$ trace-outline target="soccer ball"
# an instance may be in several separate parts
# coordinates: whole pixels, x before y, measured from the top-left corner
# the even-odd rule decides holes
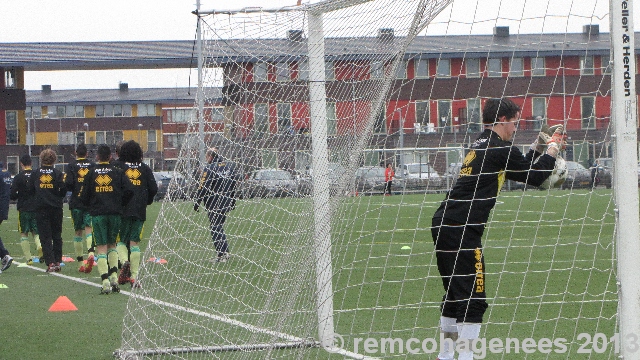
[[[566,162],[562,157],[558,156],[556,159],[555,166],[551,174],[540,186],[541,189],[557,188],[561,186],[565,181],[567,177],[568,173]]]

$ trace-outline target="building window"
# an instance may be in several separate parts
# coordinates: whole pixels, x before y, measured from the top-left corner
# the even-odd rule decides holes
[[[225,117],[224,116],[224,107],[212,107],[214,108],[210,108],[211,120],[211,122],[218,123],[224,122]]]
[[[170,135],[166,135],[167,144],[167,148],[175,148],[179,149],[185,142],[186,137],[185,134],[168,134]]]
[[[610,56],[601,56],[601,63],[602,73],[605,75],[611,75],[612,73],[612,67],[610,63]]]
[[[423,127],[427,127],[430,122],[429,109],[429,102],[427,101],[416,101],[415,103],[416,123],[418,123]]]
[[[28,119],[42,118],[42,108],[39,106],[33,106],[29,107],[26,107],[25,112],[25,117]]]
[[[67,117],[72,118],[70,117],[84,118],[84,106],[80,106],[68,105],[63,108],[64,107],[58,107],[58,111],[62,110],[63,109],[64,111],[64,116],[57,116],[60,117]]]
[[[487,61],[487,68],[488,76],[491,77],[501,77],[502,75],[502,59],[500,58],[489,58]]]
[[[480,59],[478,58],[467,58],[466,60],[465,58],[466,73],[466,77],[480,77]]]
[[[532,129],[537,131],[541,129],[541,126],[546,123],[546,98],[542,97],[532,97],[532,114],[533,118]]]
[[[144,116],[155,116],[156,114],[155,104],[138,104],[137,107],[137,116],[141,117]]]
[[[517,57],[513,57],[512,59],[511,57],[509,72],[509,76],[514,77],[520,77],[524,75],[524,71],[523,58]]]
[[[267,104],[258,103],[254,105],[254,132],[257,136],[261,137],[267,135],[269,132],[269,109]]]
[[[254,64],[253,69],[254,78],[253,81],[256,82],[264,82],[268,81],[268,64],[263,62],[259,62]]]
[[[337,123],[336,108],[336,104],[333,102],[327,102],[326,105],[327,132],[328,137],[329,136],[335,136],[337,132]]]
[[[482,129],[481,108],[481,102],[479,98],[475,98],[471,99],[467,99],[467,132],[478,132]]]
[[[118,142],[123,141],[123,131],[96,131],[96,143],[99,144],[116,145]]]
[[[155,130],[148,130],[147,133],[147,151],[153,151],[153,152],[157,151],[157,134]]]
[[[382,134],[387,132],[386,129],[386,104],[383,104],[380,108],[375,120],[373,132],[377,134]]]
[[[171,109],[167,111],[167,121],[174,123],[189,123],[192,119],[194,115],[194,109],[189,108],[187,109]]]
[[[17,111],[5,111],[6,121],[6,144],[18,144],[18,136],[17,115]]]
[[[78,131],[80,132],[76,132],[76,144],[85,143],[86,145],[86,132],[82,131]]]
[[[595,121],[596,120],[595,115],[595,98],[590,96],[581,97],[581,111],[582,125],[582,129],[595,129],[596,126]]]
[[[122,104],[116,104],[112,105],[111,104],[107,105],[96,105],[96,117],[132,117],[132,105],[128,104],[120,105]]]
[[[543,57],[532,57],[531,60],[531,68],[532,76],[544,76],[546,75],[545,62],[545,58]]]
[[[281,133],[292,132],[291,113],[291,105],[288,103],[278,103],[277,106],[277,120],[278,132]]]
[[[309,64],[307,60],[303,60],[303,61],[298,62],[298,71],[297,80],[300,81],[308,81],[309,79]]]
[[[451,109],[452,101],[450,100],[438,100],[438,113],[439,125],[442,132],[452,133],[452,128]]]
[[[396,72],[396,79],[406,79],[407,77],[407,62],[402,60],[400,60],[397,65]]]
[[[16,175],[20,172],[18,161],[19,163],[19,157],[17,156],[7,156],[7,170],[10,174],[15,175]]]
[[[593,56],[581,56],[580,59],[580,74],[583,75],[593,75],[594,73],[594,63]]]
[[[451,72],[450,59],[439,59],[437,64],[436,75],[438,77],[449,77],[451,76]]]
[[[289,64],[286,62],[280,62],[276,64],[276,79],[279,83],[280,82],[290,81],[291,77],[290,78],[290,73]]]
[[[372,62],[371,63],[370,74],[370,78],[373,79],[382,79],[384,76],[384,63],[381,61],[374,61]]]
[[[415,61],[414,59],[415,74],[415,78],[428,78],[429,76],[429,60],[427,59],[416,59]]]
[[[331,61],[326,61],[325,64],[325,80],[328,81],[334,81],[335,79],[335,74],[334,63]]]
[[[8,68],[10,69],[5,69],[4,74],[4,80],[5,88],[15,88],[17,87],[16,76],[16,72],[14,68]]]
[[[58,137],[58,145],[74,145],[76,140],[76,134],[73,132],[59,132],[57,133]]]
[[[66,117],[66,115],[65,106],[47,106],[47,116],[45,117],[52,118],[62,118]]]

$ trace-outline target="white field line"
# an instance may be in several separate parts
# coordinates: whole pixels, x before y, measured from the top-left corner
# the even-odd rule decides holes
[[[128,291],[121,290],[120,293],[156,304],[183,311],[196,315],[205,317],[243,328],[249,331],[274,336],[294,342],[303,344],[309,342],[309,340],[295,336],[259,327],[225,317],[220,316],[192,309],[182,306],[144,296],[141,296]],[[49,275],[55,276],[87,285],[93,286],[99,288],[103,285],[86,280],[58,273],[49,273]],[[331,349],[332,351],[354,359],[372,360],[376,358],[367,357],[363,355],[341,349]],[[25,263],[15,262],[21,267],[26,267],[46,274],[46,270],[33,266],[26,265]]]

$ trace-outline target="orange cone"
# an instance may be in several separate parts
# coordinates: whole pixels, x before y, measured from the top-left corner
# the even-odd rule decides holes
[[[78,310],[76,306],[65,296],[60,296],[52,305],[49,309],[48,311],[51,312],[72,311],[76,311]]]

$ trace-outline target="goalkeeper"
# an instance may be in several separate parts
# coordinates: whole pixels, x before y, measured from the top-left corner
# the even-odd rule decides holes
[[[199,211],[199,206],[202,201],[207,211],[210,224],[210,230],[212,238],[217,254],[216,262],[226,262],[229,258],[229,251],[225,233],[223,227],[226,220],[227,213],[235,208],[235,188],[238,180],[238,176],[235,163],[225,160],[218,155],[217,148],[209,148],[206,153],[207,164],[202,173],[199,187],[196,196],[194,206],[194,211]]]
[[[485,289],[485,267],[481,239],[484,229],[501,187],[507,179],[538,186],[544,182],[554,168],[556,158],[563,143],[562,126],[555,126],[553,136],[541,132],[539,137],[545,144],[536,139],[525,157],[511,142],[516,131],[521,109],[509,99],[487,99],[482,116],[485,129],[470,147],[461,168],[459,177],[432,218],[432,237],[435,245],[437,264],[445,292],[441,306],[440,328],[445,338],[450,338],[455,342],[457,338],[472,340],[478,338],[483,315],[487,308]],[[453,359],[455,349],[445,344],[437,358],[441,360]],[[459,354],[458,360],[473,359],[473,354],[470,350]]]

